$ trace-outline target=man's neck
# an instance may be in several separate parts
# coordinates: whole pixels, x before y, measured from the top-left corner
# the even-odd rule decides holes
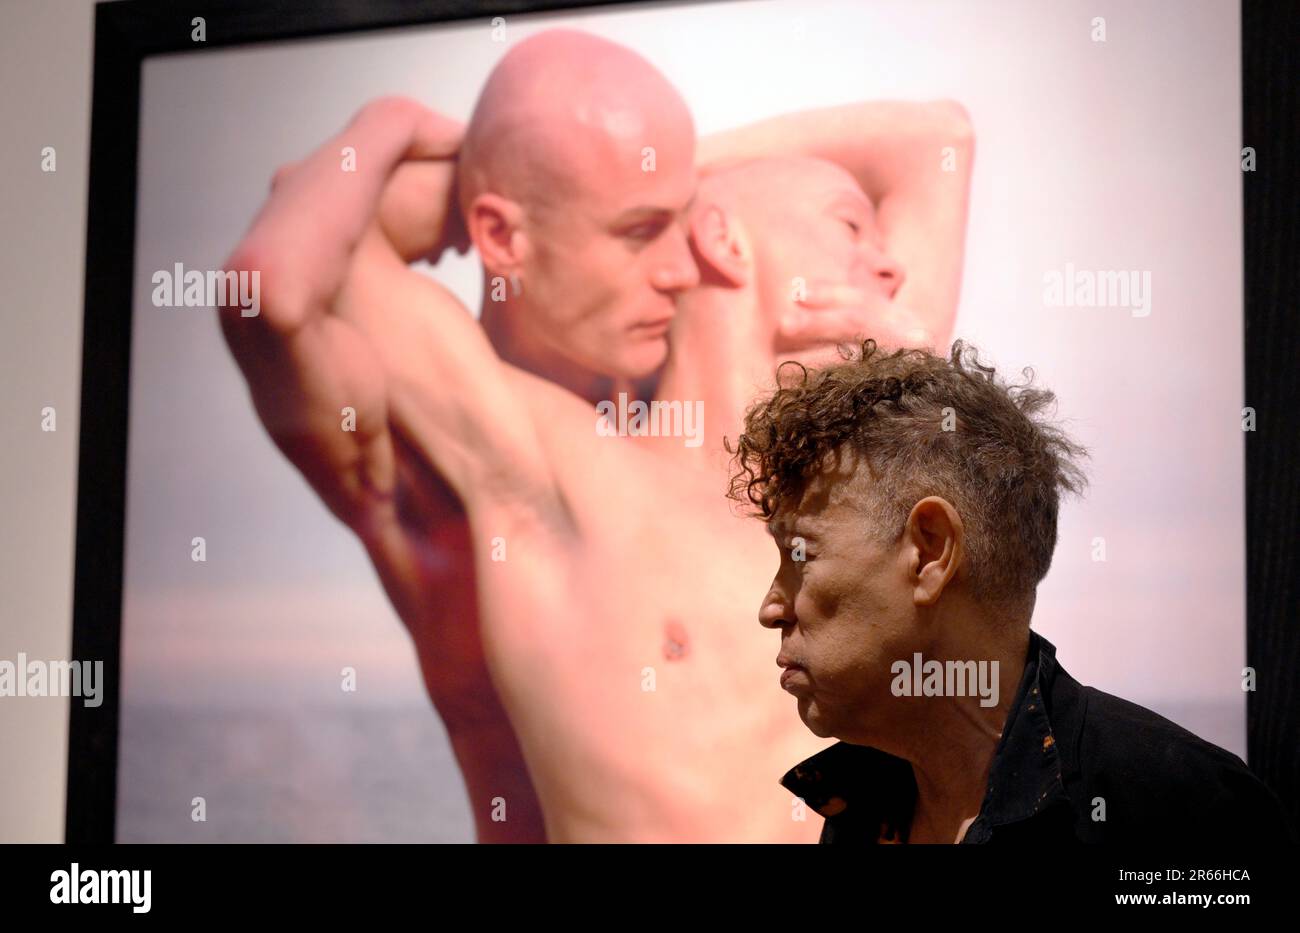
[[[983,806],[993,760],[1023,675],[1029,638],[1027,627],[1012,626],[1004,638],[977,645],[933,645],[922,661],[967,661],[986,662],[997,661],[997,704],[983,707],[979,696],[911,697],[907,704],[913,715],[893,719],[895,730],[891,740],[877,746],[910,762],[918,791],[908,842],[958,842]],[[963,630],[988,630],[982,621]]]
[[[705,450],[721,449],[721,437],[736,437],[743,426],[743,414],[756,395],[773,382],[776,362],[772,346],[774,338],[761,332],[757,300],[750,290],[700,287],[678,302],[678,316],[673,325],[669,358],[654,396],[660,400],[703,401],[707,430]]]
[[[615,393],[621,389],[627,391],[626,385],[585,369],[538,341],[529,339],[518,321],[529,311],[510,300],[500,302],[484,300],[481,311],[480,323],[499,357],[506,363],[544,379],[564,388],[593,405],[602,400],[613,398]]]

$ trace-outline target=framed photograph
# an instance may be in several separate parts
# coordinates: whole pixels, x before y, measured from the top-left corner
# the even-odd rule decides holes
[[[906,602],[919,633],[1030,623],[1068,676],[1139,707],[1244,761],[1287,806],[1295,806],[1293,581],[1257,546],[1295,538],[1266,489],[1296,489],[1261,443],[1280,444],[1282,375],[1263,362],[1289,345],[1276,307],[1251,300],[1251,223],[1270,224],[1250,187],[1277,167],[1243,128],[1243,12],[1233,3],[1156,0],[1142,4],[808,0],[669,3],[124,3],[98,7],[73,653],[105,660],[105,702],[73,705],[67,830],[69,842],[817,842],[834,807],[795,795],[782,778],[844,737],[780,653],[816,601],[771,609],[791,544],[765,524],[764,443],[784,430],[771,393],[852,356],[911,348],[969,380],[989,366],[1036,431],[1013,470],[990,480],[981,443],[956,458],[987,486],[951,486],[919,467],[898,479],[911,493],[962,501],[964,564],[933,604]],[[967,705],[1006,718],[1021,685],[1020,646]],[[860,598],[858,651],[890,627],[897,600]],[[865,537],[897,542],[908,526],[881,504]],[[975,394],[951,411],[959,438],[992,404]],[[864,405],[907,405],[919,367]],[[814,400],[789,403],[815,420]]]

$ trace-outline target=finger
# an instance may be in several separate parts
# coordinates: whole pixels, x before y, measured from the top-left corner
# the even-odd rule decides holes
[[[465,225],[458,206],[453,204],[451,221],[452,225],[451,243],[458,253],[465,255],[472,246],[472,241]]]
[[[829,308],[816,311],[797,310],[784,316],[781,323],[780,336],[784,341],[795,344],[802,344],[853,341],[865,335],[870,325],[871,315],[862,308]]]
[[[871,336],[885,349],[929,347],[933,344],[932,332],[920,315],[908,308],[892,305],[887,307],[873,324]]]
[[[792,344],[859,342],[868,338],[874,339],[882,348],[894,349],[933,346],[933,335],[923,318],[911,309],[893,305],[874,304],[870,310],[864,307],[830,308],[823,310],[798,309],[786,315],[781,322],[780,338]]]
[[[814,282],[807,286],[802,297],[796,299],[796,303],[803,307],[813,309],[859,307],[867,305],[871,297],[864,288],[841,283],[832,283]]]

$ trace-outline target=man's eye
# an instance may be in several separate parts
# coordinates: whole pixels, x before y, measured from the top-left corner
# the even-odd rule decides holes
[[[624,235],[632,239],[645,240],[651,240],[658,236],[660,232],[664,229],[664,225],[660,223],[647,223],[638,225],[627,230]]]
[[[861,227],[854,221],[846,218],[843,218],[844,222],[851,230],[855,236],[859,235],[861,231]]]
[[[788,556],[791,561],[797,564],[808,563],[814,556],[806,545],[796,545],[784,547],[782,552]]]

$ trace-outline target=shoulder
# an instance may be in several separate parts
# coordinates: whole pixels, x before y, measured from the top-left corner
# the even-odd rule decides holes
[[[1091,800],[1104,799],[1109,823],[1116,821],[1132,830],[1148,830],[1177,836],[1258,838],[1273,835],[1285,839],[1289,820],[1276,795],[1234,754],[1203,739],[1156,712],[1095,688],[1081,687],[1087,708],[1076,747],[1079,777]]]
[[[1088,754],[1096,762],[1104,762],[1111,768],[1144,773],[1152,777],[1166,776],[1172,778],[1183,776],[1200,780],[1217,773],[1246,768],[1239,757],[1202,739],[1183,727],[1150,709],[1092,687],[1081,687],[1087,703],[1080,741],[1080,751]]]
[[[518,406],[516,414],[525,418],[534,425],[539,442],[563,462],[571,459],[586,460],[598,446],[609,447],[598,429],[601,411],[597,404],[585,400],[566,388],[512,364],[502,364],[506,379]],[[618,445],[619,449],[628,445]]]
[[[619,432],[619,415],[608,416],[611,409],[618,412],[618,397],[592,402],[580,397],[570,390],[508,363],[505,367],[506,378],[554,472],[554,482],[575,507],[588,500],[596,504],[602,515],[616,506],[634,508],[645,499],[645,488],[659,488],[680,472],[671,461]]]

